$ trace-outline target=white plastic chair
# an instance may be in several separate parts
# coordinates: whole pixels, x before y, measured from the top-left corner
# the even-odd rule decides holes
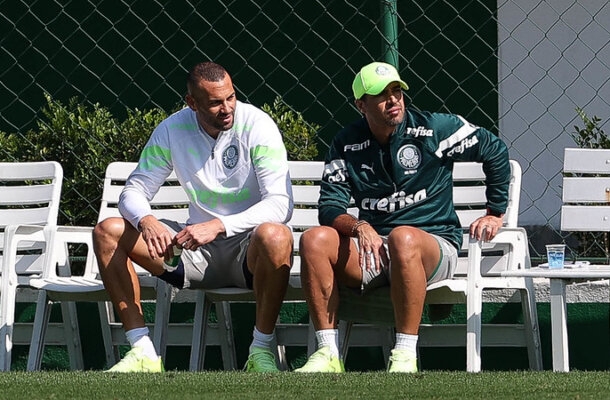
[[[29,281],[41,273],[50,253],[48,242],[49,236],[57,222],[63,175],[63,170],[59,163],[51,161],[42,162],[8,162],[0,163],[0,246],[1,258],[0,295],[0,370],[10,371],[13,342],[20,344],[29,344],[29,333],[27,329],[19,330],[22,326],[15,323],[15,307],[17,302],[35,302],[35,294]],[[68,321],[75,317],[73,306],[67,304],[62,309],[64,316]],[[82,365],[82,358],[70,351],[71,362],[76,365]],[[79,339],[70,337],[70,331],[66,331],[63,339],[74,340]]]
[[[107,365],[114,365],[118,358],[118,346],[127,343],[121,323],[116,320],[114,310],[101,280],[92,245],[92,227],[79,227],[61,226],[51,232],[54,253],[50,268],[46,268],[42,276],[31,281],[31,285],[40,290],[36,312],[28,362],[28,370],[40,370],[51,307],[54,302],[79,301],[98,302]],[[134,264],[139,277],[141,288],[141,297],[143,301],[155,301],[155,323],[148,325],[153,335],[153,342],[162,355],[165,355],[166,329],[169,319],[169,305],[172,294],[171,286]],[[98,221],[113,216],[120,216],[118,209],[118,199],[127,178],[137,164],[126,162],[114,162],[108,165],[104,179],[103,190]],[[177,178],[173,173],[167,180],[167,185],[162,187],[151,202],[154,214],[159,218],[186,220],[188,212],[184,206],[189,203],[186,195],[180,186],[176,186]],[[81,276],[70,275],[70,259],[67,246],[72,243],[86,244],[88,250],[84,271]],[[184,340],[185,345],[191,341]],[[82,349],[76,349],[82,353]]]

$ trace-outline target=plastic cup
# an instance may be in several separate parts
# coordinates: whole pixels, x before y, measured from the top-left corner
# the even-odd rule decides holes
[[[564,264],[565,256],[565,245],[561,244],[552,244],[550,245],[546,245],[547,255],[549,268],[554,269],[558,269],[563,268]]]

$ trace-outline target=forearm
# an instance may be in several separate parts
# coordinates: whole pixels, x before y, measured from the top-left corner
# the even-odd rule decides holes
[[[130,189],[126,189],[121,193],[118,206],[120,214],[133,225],[135,229],[141,230],[139,224],[141,219],[152,214],[152,210],[146,197],[141,193],[136,190]]]
[[[290,219],[292,214],[292,203],[287,195],[270,196],[242,212],[226,216],[218,216],[219,220],[222,221],[227,236],[231,236],[251,229],[265,222],[287,223]]]
[[[333,220],[332,227],[338,231],[342,235],[350,237],[358,237],[358,230],[364,225],[370,225],[365,220],[359,220],[350,214],[343,214],[338,216]]]

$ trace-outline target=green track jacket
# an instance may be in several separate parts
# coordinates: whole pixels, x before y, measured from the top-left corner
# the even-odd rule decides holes
[[[319,224],[331,226],[336,217],[346,212],[352,197],[359,210],[359,218],[367,221],[382,235],[387,235],[394,227],[406,225],[414,226],[447,239],[460,249],[463,232],[453,205],[453,185],[452,172],[455,161],[474,161],[483,163],[483,169],[486,175],[488,208],[495,212],[504,213],[507,207],[510,170],[507,148],[503,141],[487,130],[473,125],[458,115],[422,112],[407,107],[405,119],[392,134],[388,147],[382,148],[373,136],[364,118],[351,124],[340,131],[334,138],[325,160],[325,167],[319,201]]]

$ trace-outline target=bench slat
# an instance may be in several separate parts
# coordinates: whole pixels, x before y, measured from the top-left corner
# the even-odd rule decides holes
[[[610,149],[592,149],[570,148],[566,148],[564,152],[564,160],[563,173],[589,173],[610,174]]]
[[[610,203],[610,177],[564,177],[563,182],[563,203],[579,203],[583,202],[602,203]]]
[[[603,232],[610,231],[610,206],[576,206],[566,205],[562,207],[561,216],[561,231],[584,231]]]

